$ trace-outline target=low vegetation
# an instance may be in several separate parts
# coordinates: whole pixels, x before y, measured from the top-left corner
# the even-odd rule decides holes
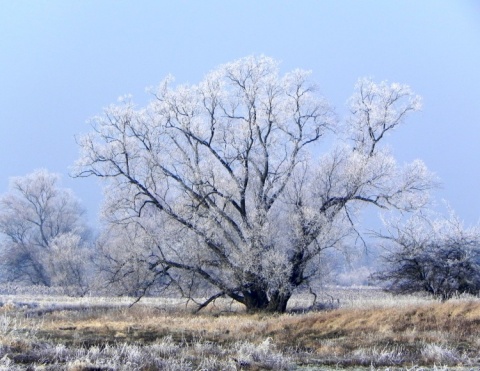
[[[383,267],[372,277],[387,290],[399,294],[403,294],[423,292],[444,300],[459,294],[477,294],[480,290],[480,230],[479,226],[465,227],[460,219],[453,212],[448,218],[427,218],[421,214],[413,215],[405,224],[392,221],[386,225],[390,232],[380,237],[385,252],[382,257]]]
[[[224,299],[218,299],[198,314],[193,314],[191,303],[179,300],[146,298],[131,308],[130,298],[89,298],[73,299],[68,297],[39,295],[0,295],[0,369],[17,370],[222,370],[290,370],[303,369],[316,370],[332,368],[401,369],[419,370],[424,369],[471,368],[480,366],[480,343],[478,336],[480,325],[480,301],[475,298],[458,298],[443,302],[422,297],[408,296],[394,297],[373,289],[344,289],[325,292],[323,310],[303,312],[299,309],[309,301],[306,297],[294,298],[287,314],[246,314],[238,305]]]

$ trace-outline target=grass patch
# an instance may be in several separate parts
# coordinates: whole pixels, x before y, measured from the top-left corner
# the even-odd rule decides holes
[[[368,369],[375,368],[421,369],[436,367],[474,368],[480,366],[480,342],[478,335],[480,328],[480,301],[476,299],[455,299],[444,303],[414,298],[407,305],[407,298],[382,304],[345,305],[333,310],[277,315],[246,315],[226,301],[219,301],[202,313],[194,315],[184,303],[158,299],[148,299],[131,308],[123,301],[106,303],[106,299],[85,299],[51,302],[51,297],[43,302],[37,297],[34,305],[25,298],[17,302],[12,295],[0,309],[0,369],[87,370],[293,370],[308,366],[312,369],[364,367]]]

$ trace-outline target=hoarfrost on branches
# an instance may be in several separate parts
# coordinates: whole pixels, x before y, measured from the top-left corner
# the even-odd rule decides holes
[[[77,176],[98,176],[104,180],[108,189],[103,211],[110,228],[149,236],[142,245],[145,266],[152,274],[149,283],[159,278],[167,286],[174,285],[189,295],[202,296],[198,290],[205,289],[213,293],[212,298],[224,295],[244,304],[248,310],[284,311],[292,292],[312,281],[320,267],[322,250],[342,245],[356,223],[355,213],[365,205],[406,210],[423,207],[434,179],[421,162],[400,168],[390,153],[381,146],[386,133],[401,124],[407,115],[419,108],[419,99],[407,86],[360,80],[350,104],[351,114],[344,124],[339,123],[332,109],[309,79],[310,72],[298,69],[281,76],[278,61],[264,56],[250,56],[221,66],[209,73],[199,84],[172,86],[173,78],[168,76],[154,93],[154,99],[143,108],[137,108],[129,99],[106,108],[102,114],[92,119],[92,131],[78,140],[82,152],[75,171]],[[128,237],[125,244],[117,240],[116,254],[122,255],[119,249],[136,255],[138,244]],[[328,153],[318,157],[318,147],[331,135],[337,139]]]
[[[420,213],[415,214],[405,222],[398,220],[390,220],[386,225],[389,232],[379,235],[385,250],[383,257],[384,268],[373,276],[376,280],[382,283],[386,290],[396,293],[405,293],[424,292],[445,300],[457,294],[477,294],[480,290],[480,230],[479,226],[465,227],[458,217],[451,211],[449,218],[432,218]]]
[[[79,202],[70,190],[59,187],[59,176],[42,169],[22,177],[15,177],[11,179],[9,192],[0,197],[0,222],[2,266],[3,279],[50,286],[61,286],[76,294],[84,294],[87,289],[87,265],[90,252],[86,247],[88,232]]]

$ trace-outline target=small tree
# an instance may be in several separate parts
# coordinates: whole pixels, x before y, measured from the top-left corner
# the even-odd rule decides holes
[[[42,264],[50,277],[50,285],[64,288],[65,293],[75,296],[82,296],[86,294],[90,288],[93,270],[92,263],[92,249],[77,231],[70,232],[61,234],[52,239],[44,254],[41,255]]]
[[[449,219],[441,219],[430,221],[424,217],[417,215],[409,220],[405,225],[398,223],[389,224],[389,234],[381,236],[387,253],[383,255],[384,269],[372,276],[389,291],[396,293],[406,293],[425,292],[445,300],[450,298],[454,295],[463,293],[478,294],[480,290],[480,230],[476,228],[465,228],[455,215],[451,215]]]
[[[330,106],[317,94],[307,71],[295,70],[280,77],[277,62],[269,57],[245,57],[224,65],[208,74],[198,85],[171,87],[172,77],[162,82],[153,99],[145,108],[138,109],[128,99],[107,108],[104,113],[92,120],[93,131],[78,141],[83,153],[77,163],[76,176],[98,176],[106,181],[107,187],[104,215],[109,222],[122,226],[130,224],[139,225],[150,252],[147,267],[157,276],[177,280],[180,286],[194,282],[213,291],[211,298],[225,295],[245,305],[248,310],[285,311],[288,300],[296,289],[311,282],[322,263],[322,250],[339,245],[350,232],[357,210],[363,205],[410,210],[423,206],[427,198],[427,191],[432,185],[431,177],[422,162],[417,161],[403,168],[398,167],[389,152],[380,145],[389,132],[402,123],[407,115],[420,107],[420,100],[406,85],[381,83],[377,84],[367,79],[360,80],[350,101],[351,115],[340,126]],[[321,141],[330,133],[336,133],[338,140],[324,156],[318,156]],[[183,289],[191,295],[202,296],[200,292]],[[125,249],[136,248],[131,244],[123,244]]]
[[[78,285],[85,288],[85,268],[80,268],[81,264],[85,265],[88,261],[85,255],[85,251],[80,246],[84,245],[87,234],[87,230],[83,216],[83,211],[79,203],[70,190],[58,188],[59,176],[43,170],[38,170],[23,177],[16,177],[11,179],[9,192],[0,198],[0,232],[3,236],[1,241],[2,271],[4,278],[8,280],[49,286],[56,285]]]

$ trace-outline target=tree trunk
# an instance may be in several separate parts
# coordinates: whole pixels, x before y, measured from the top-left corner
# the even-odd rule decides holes
[[[246,307],[248,313],[266,312],[273,313],[284,313],[286,310],[288,301],[292,294],[286,294],[274,293],[269,297],[264,290],[250,290],[243,292],[245,302],[244,303]]]
[[[269,303],[268,297],[265,291],[260,289],[255,290],[249,290],[243,292],[244,300],[244,304],[246,307],[248,313],[251,313],[265,311]]]
[[[269,303],[266,309],[268,312],[277,313],[283,313],[286,311],[288,300],[290,299],[291,295],[292,294],[281,294],[277,292],[272,295],[269,301]]]

